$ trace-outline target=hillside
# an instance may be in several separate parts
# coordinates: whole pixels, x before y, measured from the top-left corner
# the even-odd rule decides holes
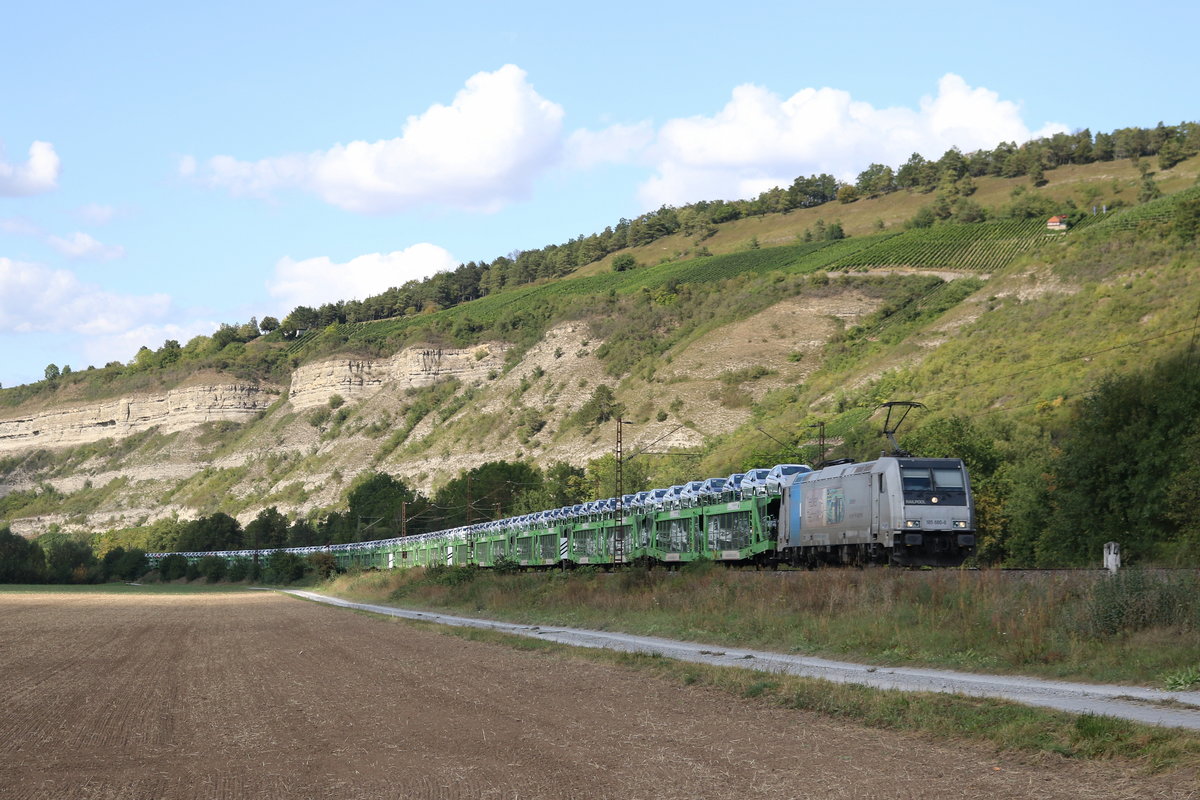
[[[443,310],[379,321],[334,324],[289,342],[274,334],[246,342],[244,351],[270,353],[268,372],[247,373],[234,362],[208,364],[202,372],[150,370],[105,382],[87,376],[7,395],[0,417],[0,519],[27,536],[55,530],[104,531],[223,511],[246,523],[266,507],[313,520],[341,507],[357,476],[386,471],[429,495],[463,471],[490,461],[527,459],[545,468],[558,461],[583,466],[612,451],[615,414],[633,423],[625,432],[627,450],[677,451],[687,457],[643,456],[636,471],[656,486],[804,457],[816,461],[815,423],[846,453],[863,456],[880,449],[870,409],[885,399],[916,399],[930,407],[911,433],[932,448],[938,423],[957,417],[988,441],[994,458],[1018,461],[1069,429],[1076,404],[1112,376],[1131,374],[1186,349],[1200,304],[1195,245],[1180,233],[1181,199],[1194,198],[1200,159],[1194,156],[1154,176],[1165,199],[1136,205],[1141,173],[1127,161],[1068,166],[1046,172],[1047,185],[1025,193],[1029,179],[980,178],[971,199],[998,207],[1031,193],[1051,204],[1087,206],[1069,232],[1047,232],[1043,218],[903,228],[932,196],[907,191],[724,223],[702,241],[671,235],[627,251],[640,266],[617,272],[610,256],[560,279],[521,285]],[[1021,477],[991,465],[979,484],[993,538],[1007,541]],[[813,237],[836,221],[849,238]],[[1124,208],[1092,216],[1090,208],[1124,200]]]

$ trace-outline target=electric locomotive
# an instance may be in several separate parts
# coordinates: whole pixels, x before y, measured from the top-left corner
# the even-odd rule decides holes
[[[968,473],[961,459],[885,456],[871,462],[835,464],[817,471],[798,474],[782,491],[776,547],[779,560],[790,564],[849,563],[891,563],[903,566],[958,566],[975,551],[975,520]]]

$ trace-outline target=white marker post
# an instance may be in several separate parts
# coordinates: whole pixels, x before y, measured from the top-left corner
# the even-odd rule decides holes
[[[1120,546],[1117,542],[1109,542],[1104,545],[1104,568],[1108,570],[1111,574],[1116,574],[1119,570],[1121,565]]]

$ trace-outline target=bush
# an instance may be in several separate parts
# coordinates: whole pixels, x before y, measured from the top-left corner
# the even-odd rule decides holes
[[[227,567],[227,563],[225,559],[219,556],[210,555],[201,558],[197,564],[197,570],[200,576],[204,577],[208,583],[214,583],[220,580],[226,575]]]
[[[478,573],[478,568],[474,565],[465,565],[451,566],[438,564],[428,568],[425,576],[427,581],[440,585],[453,586],[461,585],[474,580]]]
[[[618,255],[613,259],[612,264],[613,270],[617,272],[625,271],[636,268],[638,265],[636,259],[630,254],[627,253]]]
[[[251,559],[243,558],[234,558],[229,561],[227,566],[226,573],[227,580],[231,582],[239,582],[245,580],[250,577],[253,570],[253,563]]]
[[[518,561],[508,556],[504,556],[495,560],[492,567],[493,571],[499,574],[513,574],[521,571],[521,566]]]
[[[149,568],[145,550],[134,548],[126,551],[122,557],[116,562],[115,576],[121,580],[130,581],[136,580],[143,576]]]
[[[326,579],[339,571],[337,566],[335,557],[331,553],[321,552],[311,554],[307,557],[308,565],[308,569],[312,571],[321,579]]]
[[[159,563],[158,568],[160,581],[165,582],[173,581],[185,576],[188,569],[188,563],[186,557],[180,554],[171,554],[164,557]]]
[[[297,554],[280,550],[276,550],[267,557],[263,571],[263,580],[268,583],[284,585],[292,583],[304,577],[307,565],[306,560]]]

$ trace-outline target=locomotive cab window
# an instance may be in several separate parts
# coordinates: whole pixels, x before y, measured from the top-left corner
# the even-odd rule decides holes
[[[967,488],[965,475],[961,465],[949,465],[944,462],[916,462],[902,463],[900,470],[905,503],[910,505],[939,504],[960,506],[967,504]]]
[[[932,481],[930,475],[930,470],[924,469],[907,468],[901,470],[904,490],[907,492],[912,491],[926,491],[932,488]]]
[[[964,480],[962,471],[958,469],[935,469],[932,470],[934,487],[938,489],[965,489]]]

